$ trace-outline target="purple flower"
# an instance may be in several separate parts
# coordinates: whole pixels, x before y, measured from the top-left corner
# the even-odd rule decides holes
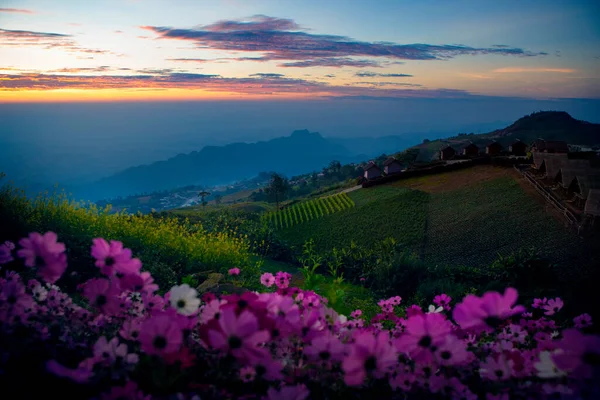
[[[440,307],[443,307],[446,311],[450,310],[450,306],[449,305],[452,299],[451,297],[446,294],[441,294],[436,296],[435,296],[433,300],[434,304]]]
[[[338,337],[332,334],[326,334],[313,339],[310,345],[305,347],[304,352],[310,359],[319,362],[324,363],[341,361],[344,355],[345,347]]]
[[[542,305],[540,308],[544,309],[545,313],[544,314],[549,316],[554,314],[561,310],[564,304],[562,300],[561,299],[557,297],[558,298],[548,300],[547,304]]]
[[[57,376],[61,377],[68,378],[78,383],[85,383],[89,381],[93,374],[91,370],[86,368],[79,367],[75,369],[71,369],[64,366],[60,364],[55,360],[51,360],[46,363],[46,369],[51,373]]]
[[[256,371],[254,367],[250,366],[246,366],[241,368],[239,372],[240,378],[242,381],[247,383],[252,381],[255,379],[256,375]]]
[[[454,320],[459,324],[462,329],[486,329],[498,327],[505,319],[517,314],[523,313],[526,309],[522,306],[514,306],[517,300],[518,294],[517,290],[513,288],[507,288],[503,295],[497,292],[487,292],[480,298],[474,295],[469,295],[464,298],[462,302],[455,307],[453,313]]]
[[[576,328],[583,329],[581,328],[586,328],[592,325],[592,318],[589,314],[585,313],[574,318],[573,320]]]
[[[240,274],[240,268],[235,267],[237,268],[232,268],[228,270],[228,274],[231,276],[236,276]]]
[[[261,275],[260,280],[261,284],[262,284],[267,287],[271,287],[275,282],[275,278],[273,275],[273,274],[267,272]]]
[[[481,366],[480,371],[480,375],[484,378],[494,381],[510,379],[513,374],[514,361],[506,358],[504,355],[490,355],[486,360]]]
[[[259,330],[259,326],[257,318],[249,311],[242,311],[239,316],[235,314],[235,309],[231,307],[223,308],[220,317],[218,321],[220,330],[210,329],[208,334],[210,345],[216,349],[229,352],[235,357],[245,361],[255,361],[269,356],[266,350],[260,346],[269,340],[269,333],[265,330]]]
[[[104,394],[100,398],[100,400],[118,400],[122,399],[133,400],[150,400],[152,396],[145,396],[141,390],[138,390],[137,383],[130,381],[123,386],[118,386],[112,387],[110,391]]]
[[[592,377],[594,369],[598,367],[598,361],[600,358],[600,337],[591,335],[585,335],[576,329],[568,329],[563,332],[563,338],[558,344],[558,351],[552,355],[552,359],[559,369],[565,371],[570,372],[573,377],[578,378],[588,378]]]
[[[5,244],[0,244],[0,265],[6,264],[12,261],[13,260],[12,253],[12,249],[11,249],[4,243]]]
[[[288,287],[290,283],[292,276],[291,274],[286,272],[280,271],[275,276],[275,282],[276,286],[280,289],[284,289]]]
[[[66,255],[64,254],[65,246],[63,243],[57,242],[57,235],[51,231],[43,235],[35,232],[29,234],[28,238],[23,238],[18,243],[23,247],[17,251],[17,255],[25,259],[25,265],[29,267],[38,267],[38,274],[48,283],[55,283],[62,275],[67,267]]]
[[[119,298],[120,290],[115,282],[102,278],[97,278],[87,281],[84,287],[83,294],[88,300],[91,305],[98,308],[107,315],[117,315],[120,311],[120,303]]]
[[[416,361],[427,359],[429,354],[445,341],[451,329],[450,324],[442,314],[434,313],[416,315],[408,318],[405,324],[405,333],[396,341],[396,348],[401,352],[409,354]]]
[[[95,265],[100,268],[102,273],[108,276],[111,276],[116,273],[119,277],[126,274],[132,274],[139,275],[142,264],[140,260],[136,258],[132,258],[132,253],[130,249],[124,249],[122,242],[111,240],[109,244],[105,239],[97,238],[93,240],[93,245],[91,251],[92,256],[96,259]]]
[[[389,335],[384,332],[379,333],[365,332],[360,332],[355,335],[355,341],[350,346],[350,351],[349,355],[345,357],[342,363],[342,368],[345,374],[344,379],[345,383],[350,386],[358,386],[362,384],[367,376],[371,376],[378,378],[382,378],[397,361],[397,354],[389,340]]]
[[[140,329],[139,338],[142,350],[146,353],[152,355],[159,355],[164,356],[179,351],[183,341],[183,333],[181,328],[174,318],[166,314],[158,314],[142,322]]]

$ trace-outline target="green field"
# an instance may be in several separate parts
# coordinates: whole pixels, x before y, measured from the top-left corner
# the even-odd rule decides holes
[[[521,248],[535,247],[540,253],[558,264],[569,265],[588,263],[583,241],[564,227],[559,221],[544,211],[543,207],[525,192],[513,176],[503,172],[487,180],[456,188],[449,181],[441,191],[439,185],[429,193],[397,185],[385,185],[359,190],[349,193],[356,206],[349,209],[295,226],[279,230],[278,235],[298,249],[305,240],[313,238],[318,249],[324,251],[349,245],[351,241],[368,246],[387,237],[393,237],[401,244],[417,253],[426,262],[433,265],[487,266],[500,255],[506,256]],[[475,168],[473,174],[481,172]]]
[[[488,265],[500,255],[507,255],[521,248],[532,247],[539,249],[541,253],[557,262],[570,261],[581,244],[580,240],[568,231],[555,219],[544,211],[542,207],[523,191],[518,182],[510,177],[502,177],[494,180],[448,192],[432,194],[429,202],[427,240],[424,249],[425,261],[436,264],[477,266]]]
[[[313,200],[301,202],[287,207],[282,210],[272,212],[265,214],[263,218],[265,222],[269,224],[276,229],[288,228],[296,225],[301,224],[333,214],[354,207],[354,203],[346,193],[339,193],[334,195],[322,197]]]
[[[388,237],[394,237],[400,243],[416,251],[424,239],[427,204],[429,195],[427,193],[392,187],[383,186],[370,189],[361,189],[348,194],[349,198],[355,203],[355,207],[350,208],[293,226],[279,230],[278,233],[293,246],[300,248],[305,241],[311,238],[315,241],[316,248],[320,250],[329,250],[334,247],[348,247],[352,241],[362,245],[371,245]]]

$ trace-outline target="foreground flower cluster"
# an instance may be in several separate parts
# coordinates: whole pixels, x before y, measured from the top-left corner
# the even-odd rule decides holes
[[[91,251],[98,276],[78,285],[79,291],[69,296],[54,284],[69,272],[64,246],[53,232],[42,235],[34,232],[17,243],[0,243],[0,263],[4,268],[0,282],[0,379],[10,375],[27,359],[27,380],[43,379],[48,384],[79,390],[89,398],[112,399],[169,399],[244,398],[248,399],[367,398],[454,398],[458,399],[559,398],[593,398],[600,395],[598,388],[600,349],[600,337],[583,333],[593,323],[590,316],[582,313],[566,326],[559,326],[552,317],[561,313],[562,299],[536,299],[530,312],[517,303],[517,290],[510,288],[503,293],[489,292],[480,297],[470,294],[452,308],[452,299],[444,293],[437,296],[425,311],[417,305],[404,307],[400,296],[379,301],[381,312],[370,321],[363,320],[361,310],[354,311],[348,318],[327,307],[327,300],[313,292],[289,287],[291,275],[283,272],[261,276],[266,293],[247,292],[241,295],[202,295],[187,285],[175,286],[162,296],[150,273],[141,271],[142,263],[118,242],[95,238]],[[2,380],[5,391],[18,381]],[[233,268],[228,274],[236,276],[244,272]]]

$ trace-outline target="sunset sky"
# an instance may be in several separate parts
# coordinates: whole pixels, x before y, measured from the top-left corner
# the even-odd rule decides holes
[[[496,1],[304,0],[300,1],[234,0],[110,0],[94,1],[0,0],[0,102],[119,100],[150,100],[298,98],[326,99],[331,97],[374,98],[418,97],[471,98],[478,95],[544,99],[561,98],[600,98],[600,2],[592,0],[549,1]]]

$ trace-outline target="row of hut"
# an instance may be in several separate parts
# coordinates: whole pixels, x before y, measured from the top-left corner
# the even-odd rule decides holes
[[[370,161],[367,165],[363,167],[363,175],[365,179],[370,180],[378,178],[384,176],[398,174],[404,170],[404,166],[397,160],[393,157],[389,157],[383,164],[383,172],[377,165],[374,161]]]
[[[467,144],[457,150],[453,146],[447,145],[440,150],[440,160],[452,160],[458,155],[468,157],[476,157],[480,155],[480,148],[471,141]],[[508,153],[515,156],[525,156],[527,151],[527,145],[520,140],[517,140],[508,146]],[[484,150],[486,155],[493,156],[497,156],[504,152],[504,148],[498,141],[493,141],[485,146]]]
[[[567,143],[558,141],[546,141],[539,139],[532,146],[533,163],[532,167],[541,178],[554,185],[554,190],[560,190],[566,199],[582,208],[585,214],[592,216],[600,216],[600,171],[594,157],[574,158],[575,154],[570,154]]]

